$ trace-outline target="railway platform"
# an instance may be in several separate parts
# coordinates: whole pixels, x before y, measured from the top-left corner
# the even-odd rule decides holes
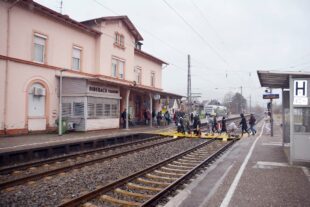
[[[159,128],[155,127],[144,126],[134,127],[127,129],[112,129],[96,131],[86,132],[73,132],[65,134],[61,136],[55,133],[51,134],[36,134],[28,135],[14,136],[0,137],[0,153],[9,152],[20,150],[24,150],[29,149],[66,143],[73,143],[78,142],[82,140],[84,141],[96,139],[101,138],[106,138],[114,136],[128,135],[132,134],[157,132],[175,127],[172,123],[171,125]]]
[[[56,145],[66,143],[74,143],[83,140],[83,141],[92,140],[100,138],[107,138],[109,137],[127,135],[141,133],[157,133],[164,132],[168,130],[175,129],[176,127],[174,123],[172,123],[168,126],[160,126],[159,128],[156,126],[151,127],[143,125],[132,127],[128,129],[111,129],[95,131],[85,132],[72,132],[59,136],[55,133],[51,134],[39,134],[15,136],[6,136],[0,137],[0,153],[11,152],[21,150],[32,149],[40,147],[47,146]],[[239,117],[239,115],[231,115],[230,118],[235,119]],[[203,125],[206,121],[206,119],[201,119]],[[220,117],[217,119],[219,120],[222,118]]]
[[[190,183],[166,204],[165,207],[185,207],[194,206],[198,207],[215,206],[219,206],[223,207],[230,206],[246,207],[251,206],[310,206],[310,171],[309,166],[302,166],[290,165],[286,154],[281,142],[282,138],[280,127],[280,123],[275,123],[275,135],[272,137],[263,131],[263,123],[259,123],[257,135],[253,136],[245,136],[209,167],[199,175]]]

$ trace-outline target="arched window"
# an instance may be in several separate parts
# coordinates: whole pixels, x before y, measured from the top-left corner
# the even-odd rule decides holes
[[[43,85],[39,83],[33,83],[29,89],[28,94],[28,117],[41,117],[45,116],[45,103],[46,91]]]

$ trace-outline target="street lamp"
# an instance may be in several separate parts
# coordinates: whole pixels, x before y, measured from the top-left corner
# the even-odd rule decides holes
[[[63,78],[62,73],[68,69],[61,69],[60,72],[59,90],[59,111],[58,126],[58,135],[61,136],[63,134],[62,129],[62,84]]]

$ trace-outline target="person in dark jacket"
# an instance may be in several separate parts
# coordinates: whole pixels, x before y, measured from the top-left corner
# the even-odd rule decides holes
[[[195,135],[200,136],[201,134],[200,127],[201,129],[201,122],[199,117],[197,113],[193,119],[193,130]]]
[[[240,127],[241,125],[241,131],[242,129],[241,136],[242,137],[244,132],[248,133],[249,135],[248,129],[247,122],[245,118],[243,113],[240,114],[241,120],[239,124]]]
[[[125,108],[121,115],[123,126],[123,128],[126,128],[126,119],[127,115],[126,108]]]
[[[159,128],[162,118],[162,113],[160,110],[157,114],[156,118],[157,120],[157,125]]]
[[[223,116],[221,123],[222,126],[221,133],[226,132],[227,134],[226,121],[225,116]]]
[[[251,114],[250,117],[249,122],[250,128],[249,128],[253,136],[254,135],[256,134],[256,131],[255,126],[256,120],[253,114]]]
[[[212,131],[213,133],[216,132],[218,133],[217,120],[216,115],[214,115],[212,125]]]

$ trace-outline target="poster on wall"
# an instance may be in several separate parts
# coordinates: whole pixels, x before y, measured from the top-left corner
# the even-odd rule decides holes
[[[307,86],[307,80],[294,80],[294,89],[293,93],[294,93],[293,105],[308,105],[308,101]]]

